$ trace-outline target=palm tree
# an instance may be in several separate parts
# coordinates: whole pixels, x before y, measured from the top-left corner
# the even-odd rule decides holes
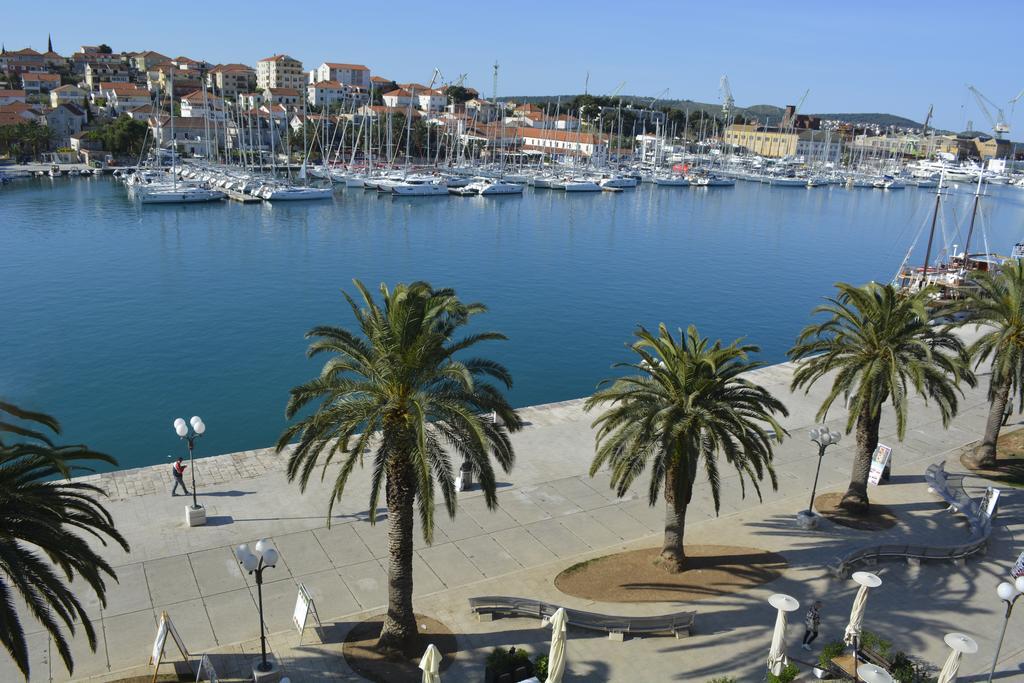
[[[285,415],[290,419],[313,402],[320,402],[311,413],[289,426],[276,444],[279,453],[297,436],[300,440],[289,456],[287,474],[304,491],[318,462],[325,466],[337,457],[341,460],[328,509],[328,521],[335,502],[341,499],[353,468],[369,456],[373,467],[369,505],[372,523],[383,487],[388,513],[388,606],[378,645],[383,650],[402,649],[418,631],[412,607],[413,507],[417,502],[423,537],[429,544],[433,538],[435,487],[440,489],[448,515],[454,517],[456,504],[452,459],[446,447],[470,463],[477,472],[488,508],[496,508],[495,477],[489,455],[508,473],[515,457],[508,433],[523,426],[500,389],[488,379],[510,389],[513,380],[505,367],[493,361],[479,358],[460,360],[454,356],[485,341],[506,339],[503,334],[479,331],[456,340],[452,336],[476,315],[487,311],[481,303],[462,303],[452,289],[434,289],[424,282],[396,286],[392,292],[381,284],[382,305],[356,280],[362,305],[344,294],[357,320],[360,336],[340,327],[320,326],[308,331],[310,357],[330,354],[319,376],[292,389]]]
[[[966,350],[959,338],[932,325],[927,305],[934,297],[934,289],[927,288],[910,293],[901,292],[891,285],[870,284],[860,287],[845,283],[837,283],[838,294],[814,309],[813,314],[825,314],[828,319],[810,324],[801,332],[788,356],[798,362],[790,389],[808,388],[827,375],[832,379],[831,389],[819,409],[816,418],[823,421],[829,409],[840,396],[846,398],[848,407],[847,434],[856,426],[857,447],[849,486],[839,505],[853,514],[866,514],[869,504],[867,485],[872,455],[877,445],[882,407],[889,401],[895,413],[898,440],[902,441],[905,434],[910,391],[938,404],[944,427],[957,412],[960,380],[974,387],[975,378],[969,367]]]
[[[788,414],[784,405],[763,388],[740,375],[763,364],[748,360],[748,354],[758,352],[758,347],[735,341],[727,346],[701,337],[692,325],[676,339],[662,323],[656,336],[641,326],[635,333],[637,340],[630,346],[640,361],[615,365],[634,369],[637,374],[605,381],[585,405],[588,411],[601,404],[610,406],[592,423],[597,430],[596,451],[590,470],[591,477],[606,463],[611,469],[611,485],[621,498],[645,468],[650,467],[649,504],[654,506],[663,487],[666,507],[664,541],[659,563],[672,573],[683,570],[685,562],[683,539],[687,506],[691,501],[696,478],[702,466],[707,476],[717,514],[720,501],[719,454],[738,471],[741,488],[745,494],[745,476],[749,478],[760,499],[759,483],[767,473],[774,491],[778,483],[772,466],[773,444],[786,434],[774,417],[774,413]]]
[[[53,417],[0,402],[0,640],[25,676],[29,676],[29,654],[21,619],[14,608],[13,595],[18,592],[34,618],[48,630],[69,672],[73,672],[73,660],[64,628],[73,636],[79,619],[93,652],[96,648],[96,635],[86,613],[68,584],[78,575],[97,595],[102,605],[106,606],[106,577],[116,580],[116,573],[104,559],[91,549],[85,537],[78,532],[85,532],[105,545],[109,537],[128,552],[128,544],[115,528],[112,517],[96,498],[105,494],[102,489],[86,483],[69,481],[72,474],[88,469],[80,464],[92,461],[116,464],[115,459],[82,446],[55,446],[47,432],[60,433],[59,423]],[[12,442],[6,435],[22,440]]]
[[[977,290],[971,290],[957,308],[970,311],[971,317],[964,322],[977,325],[987,331],[969,347],[967,352],[975,361],[977,366],[991,359],[991,377],[988,395],[991,404],[983,441],[977,448],[963,456],[962,461],[971,468],[990,468],[996,465],[996,447],[1005,410],[1013,402],[1013,396],[1018,396],[1024,408],[1024,262],[1019,259],[1005,263],[999,273],[983,272],[976,275]]]

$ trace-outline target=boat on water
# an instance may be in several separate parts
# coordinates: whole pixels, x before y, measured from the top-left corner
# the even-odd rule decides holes
[[[140,187],[137,191],[137,195],[143,204],[170,204],[211,202],[225,199],[226,195],[222,191],[198,187],[184,186],[153,185],[145,187]]]
[[[873,187],[877,189],[892,190],[904,189],[906,187],[906,183],[901,179],[887,175],[876,179],[872,183]]]
[[[464,187],[456,188],[449,188],[449,193],[466,196],[473,195],[489,196],[508,195],[522,195],[526,186],[521,184],[506,182],[498,179],[486,178],[481,177],[476,179]]]
[[[612,188],[625,189],[638,187],[638,179],[634,177],[618,175],[602,177],[598,182],[601,188]]]
[[[448,185],[445,180],[431,176],[411,176],[400,182],[391,184],[390,189],[391,193],[396,196],[444,196],[448,195]]]
[[[656,185],[670,187],[686,187],[690,185],[690,182],[684,176],[672,174],[674,175],[655,175],[653,180]]]
[[[772,186],[787,187],[807,187],[807,179],[793,176],[765,176],[765,180],[762,181]]]
[[[328,199],[333,198],[333,190],[330,188],[324,188],[293,186],[264,186],[256,195],[267,201],[294,201]]]
[[[561,189],[567,192],[601,192],[601,186],[592,179],[580,177],[572,177],[562,181],[556,189]]]
[[[735,186],[736,182],[734,179],[715,175],[701,175],[690,179],[691,185],[695,187],[730,187]]]

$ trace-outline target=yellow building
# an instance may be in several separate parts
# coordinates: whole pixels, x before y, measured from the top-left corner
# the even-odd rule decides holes
[[[796,155],[799,137],[796,132],[782,131],[778,129],[748,124],[732,124],[725,130],[724,142],[732,146],[744,148],[750,152],[765,157],[777,158]]]

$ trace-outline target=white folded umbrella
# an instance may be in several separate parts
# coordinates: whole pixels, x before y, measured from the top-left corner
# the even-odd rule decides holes
[[[552,629],[552,635],[548,661],[548,670],[547,683],[561,683],[564,675],[566,659],[565,655],[567,630],[567,620],[564,608],[558,608],[548,622]]]
[[[785,638],[785,633],[787,624],[786,617],[786,612],[782,610],[778,610],[769,653],[767,663],[768,669],[776,676],[781,674],[782,670],[786,667],[788,660],[786,655]]]
[[[845,630],[844,641],[847,645],[853,645],[854,641],[860,637],[865,610],[868,590],[881,584],[881,579],[872,573],[866,572],[855,572],[852,578],[861,586],[855,598],[851,611],[850,620]]]
[[[419,668],[423,671],[422,679],[422,683],[441,683],[440,666],[442,657],[435,645],[430,643],[423,655],[419,664]]]

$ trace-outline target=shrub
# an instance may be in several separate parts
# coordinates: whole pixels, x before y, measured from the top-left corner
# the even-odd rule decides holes
[[[841,655],[845,649],[845,644],[841,641],[833,641],[826,644],[823,648],[819,658],[819,667],[826,670],[830,667],[832,659]]]
[[[867,649],[876,653],[885,659],[889,659],[892,646],[892,642],[884,639],[879,635],[871,631],[863,630],[860,636],[860,644],[861,648]]]
[[[931,668],[927,663],[913,660],[905,652],[897,652],[892,659],[892,663],[890,674],[901,683],[933,683],[937,679],[927,674]]]
[[[528,666],[530,665],[529,655],[525,650],[512,647],[508,649],[498,647],[494,649],[487,657],[486,664],[496,675],[513,672],[516,668],[524,664]]]
[[[540,654],[534,661],[534,675],[542,682],[547,681],[548,669],[549,656],[545,654]]]
[[[779,675],[772,674],[771,672],[768,672],[767,679],[768,683],[791,683],[799,673],[799,670],[795,663],[789,662]]]

